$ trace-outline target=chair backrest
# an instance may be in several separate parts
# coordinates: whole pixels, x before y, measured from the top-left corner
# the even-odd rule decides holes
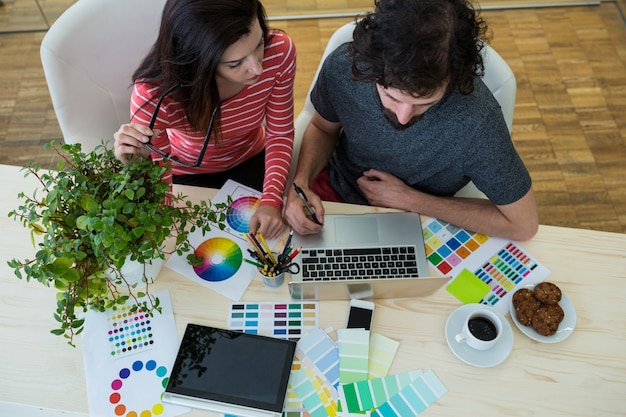
[[[132,90],[132,74],[155,41],[157,36],[165,0],[79,0],[67,9],[53,24],[43,39],[40,50],[43,68],[57,118],[66,143],[82,143],[84,150],[91,150],[103,140],[110,140],[121,124],[129,122],[130,97]]]

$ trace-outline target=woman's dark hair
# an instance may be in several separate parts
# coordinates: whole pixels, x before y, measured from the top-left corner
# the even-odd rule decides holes
[[[158,98],[175,85],[181,86],[171,93],[181,104],[191,127],[204,133],[208,128],[211,114],[220,101],[216,80],[216,69],[223,54],[228,47],[250,32],[250,25],[256,17],[267,41],[268,32],[265,9],[258,0],[168,0],[164,8],[158,38],[150,51],[133,75],[133,79],[159,85]],[[216,132],[221,132],[219,118],[216,122]]]
[[[430,96],[447,81],[447,91],[457,91],[463,94],[470,94],[474,88],[474,77],[484,75],[484,66],[481,51],[486,41],[487,25],[474,9],[469,1],[463,0],[377,0],[375,10],[358,22],[354,32],[354,40],[350,48],[353,75],[357,81],[371,82],[401,90],[416,96]]]

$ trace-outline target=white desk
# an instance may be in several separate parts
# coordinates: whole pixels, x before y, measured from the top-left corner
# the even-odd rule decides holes
[[[626,415],[626,260],[626,235],[575,229],[541,226],[536,238],[520,244],[553,272],[549,279],[558,284],[573,302],[577,313],[577,328],[567,340],[556,344],[541,344],[526,337],[512,324],[515,340],[512,354],[501,364],[492,368],[477,368],[461,362],[448,348],[444,334],[444,326],[449,314],[461,304],[443,289],[431,296],[417,299],[378,300],[373,330],[401,342],[391,373],[420,369],[432,369],[448,389],[447,393],[423,414],[429,416],[558,416],[605,417]],[[56,324],[52,316],[55,309],[55,291],[35,282],[28,283],[17,279],[6,263],[7,259],[31,257],[34,252],[27,230],[18,222],[8,218],[6,214],[18,206],[17,193],[34,189],[37,183],[31,178],[24,179],[18,167],[0,166],[0,183],[3,194],[0,204],[0,337],[2,345],[0,364],[0,415],[8,417],[9,404],[32,406],[31,410],[62,410],[85,415],[88,411],[80,336],[76,339],[77,349],[68,346],[65,339],[48,333]],[[196,284],[165,267],[153,289],[170,289],[175,316],[180,337],[188,322],[226,327],[230,300]],[[347,302],[320,302],[321,327],[340,328],[346,323]],[[264,288],[259,280],[255,280],[241,301],[276,301],[290,299],[286,284],[278,289]],[[328,203],[327,212],[362,212],[373,208]],[[209,190],[181,187],[189,195],[200,198],[209,196]],[[208,416],[214,414],[196,410],[188,416]]]

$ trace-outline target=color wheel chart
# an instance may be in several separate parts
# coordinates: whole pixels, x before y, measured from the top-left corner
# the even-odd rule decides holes
[[[260,200],[257,196],[243,196],[236,199],[230,204],[228,214],[227,212],[226,220],[229,226],[238,233],[247,233],[249,229],[249,223],[251,218],[259,204]]]
[[[189,412],[190,408],[161,403],[161,398],[166,386],[178,348],[178,338],[168,290],[152,294],[158,298],[162,309],[161,313],[155,313],[152,317],[140,310],[133,312],[131,303],[125,304],[104,312],[89,310],[85,316],[85,329],[82,334],[83,353],[89,412],[90,417],[172,417]]]
[[[254,266],[244,262],[244,258],[250,258],[247,252],[250,246],[243,234],[248,232],[250,221],[259,203],[261,194],[257,191],[229,179],[211,201],[216,204],[229,204],[223,231],[214,226],[204,237],[200,231],[196,231],[190,238],[196,255],[202,257],[201,264],[193,267],[187,263],[186,255],[173,254],[168,261],[167,266],[196,282],[235,301],[240,299],[252,280],[259,273]],[[268,240],[267,243],[271,248],[277,240]]]
[[[492,237],[466,230],[434,218],[428,218],[422,224],[426,253],[429,262],[442,275],[449,275],[454,278],[461,278],[466,281],[467,287],[457,282],[454,287],[459,294],[449,291],[463,301],[462,292],[472,286],[476,289],[476,284],[482,284],[483,292],[475,302],[491,305],[505,315],[509,310],[509,299],[512,292],[517,286],[540,282],[549,276],[550,271],[520,247],[517,243],[500,238]],[[448,286],[449,289],[454,284],[453,280]],[[477,280],[473,284],[470,280]]]
[[[214,282],[226,280],[236,274],[243,262],[243,254],[241,248],[232,240],[222,237],[214,237],[203,242],[195,249],[195,254],[203,259],[201,264],[197,266],[193,266],[195,273],[201,278],[205,280]]]

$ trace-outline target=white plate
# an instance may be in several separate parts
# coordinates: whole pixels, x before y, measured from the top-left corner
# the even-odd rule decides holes
[[[512,328],[504,316],[491,306],[480,304],[466,304],[454,310],[447,320],[445,328],[445,334],[448,345],[452,351],[459,359],[468,364],[478,367],[492,367],[501,363],[508,357],[512,350],[514,340]],[[462,329],[465,319],[471,312],[480,309],[491,309],[502,320],[503,333],[496,345],[490,349],[481,351],[471,348],[465,343],[460,343],[456,342],[455,337]]]
[[[522,333],[534,340],[544,343],[556,343],[565,340],[574,330],[576,323],[576,313],[573,305],[565,293],[562,292],[561,301],[558,303],[564,312],[564,320],[560,323],[556,333],[550,336],[545,336],[540,334],[531,326],[526,326],[520,323],[518,319],[512,302],[513,298],[511,295],[510,310],[510,314],[513,321]],[[525,288],[532,290],[534,289],[534,285],[527,285],[518,289]]]

